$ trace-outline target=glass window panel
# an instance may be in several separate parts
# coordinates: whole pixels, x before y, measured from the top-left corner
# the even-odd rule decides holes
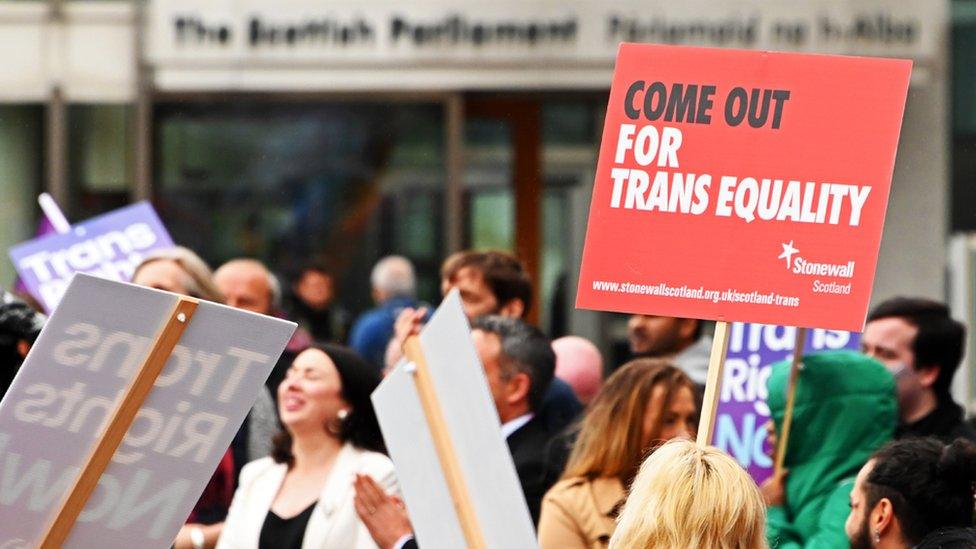
[[[156,115],[158,137],[156,202],[175,240],[196,250],[215,265],[237,256],[259,257],[287,279],[306,262],[326,260],[336,272],[341,303],[354,314],[372,306],[368,275],[375,261],[389,253],[402,253],[416,263],[422,300],[437,301],[436,278],[443,238],[442,208],[444,179],[443,110],[439,104],[389,103],[296,103],[254,102],[229,104],[197,103],[159,105]]]
[[[0,109],[0,193],[4,197],[0,204],[0,245],[4,249],[33,237],[38,227],[39,211],[36,199],[42,188],[42,175],[44,110],[40,105],[2,105]],[[10,260],[5,260],[0,263],[0,276],[5,288],[10,288],[17,275]]]
[[[587,194],[591,186],[599,148],[599,121],[606,97],[595,96],[591,98],[547,101],[540,105],[544,187],[542,219],[542,242],[539,290],[540,294],[540,324],[555,338],[571,332],[570,317],[575,300],[574,273],[579,267],[574,263],[581,253],[582,239],[587,221],[584,214],[572,207],[571,195],[581,189]]]
[[[71,222],[80,221],[125,205],[129,202],[130,193],[133,146],[131,118],[132,107],[122,104],[72,104],[67,109],[68,139],[67,151],[69,198],[62,206]]]
[[[471,248],[479,249],[512,250],[514,246],[514,199],[510,190],[483,190],[471,195]]]
[[[473,118],[465,119],[464,167],[465,207],[467,219],[465,246],[474,249],[485,249],[514,250],[514,198],[511,181],[514,168],[514,154],[512,142],[511,124],[506,120],[499,118]]]

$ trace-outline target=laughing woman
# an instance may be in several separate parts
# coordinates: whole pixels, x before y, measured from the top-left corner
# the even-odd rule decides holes
[[[369,475],[387,491],[394,490],[396,483],[393,465],[383,453],[383,442],[369,396],[380,382],[372,367],[349,349],[333,345],[321,345],[310,348],[298,355],[278,389],[279,413],[285,430],[277,436],[274,454],[245,466],[217,547],[221,549],[375,548],[372,538],[357,516],[354,505],[354,482],[357,474]]]

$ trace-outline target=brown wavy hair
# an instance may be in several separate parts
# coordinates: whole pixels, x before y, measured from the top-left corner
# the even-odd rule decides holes
[[[642,358],[626,363],[609,377],[578,426],[579,431],[562,478],[618,478],[626,487],[633,480],[645,458],[659,443],[662,419],[675,394],[683,387],[695,392],[695,387],[692,381],[669,361],[661,359]],[[651,433],[652,448],[643,447],[643,431],[644,415],[657,385],[664,386],[664,396]]]

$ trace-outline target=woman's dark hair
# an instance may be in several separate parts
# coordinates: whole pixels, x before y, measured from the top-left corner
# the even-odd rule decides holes
[[[918,544],[929,534],[941,528],[964,528],[972,525],[974,508],[974,483],[976,479],[976,445],[961,438],[946,446],[933,439],[914,438],[890,443],[879,450],[873,457],[874,465],[867,477],[865,486],[867,509],[872,509],[883,497],[890,501],[904,536],[912,545]]]
[[[341,423],[338,436],[343,442],[348,442],[360,449],[386,453],[385,446],[370,396],[380,382],[380,376],[373,367],[351,349],[338,345],[317,343],[307,347],[323,351],[334,363],[341,381],[341,395],[350,407],[349,413]],[[285,428],[275,436],[272,457],[277,463],[286,463],[291,467],[295,461],[292,452],[292,436]]]

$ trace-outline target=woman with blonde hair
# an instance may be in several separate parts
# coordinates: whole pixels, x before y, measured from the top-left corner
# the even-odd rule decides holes
[[[660,447],[644,463],[635,479],[620,517],[618,526],[610,541],[610,548],[617,549],[653,548],[664,549],[762,549],[768,547],[765,537],[765,505],[756,484],[735,460],[713,447],[704,447],[687,440],[675,440]]]
[[[144,286],[219,303],[224,303],[224,297],[214,282],[212,271],[205,261],[190,249],[180,246],[157,250],[147,255],[135,268],[132,279],[133,283]]]
[[[225,453],[211,479],[174,542],[174,549],[213,548],[221,530],[221,524],[227,514],[234,492],[235,480],[245,463],[269,454],[272,449],[272,438],[278,429],[278,420],[270,392],[263,387],[230,448]],[[132,283],[147,287],[223,304],[225,298],[214,283],[212,271],[205,261],[189,248],[177,246],[151,252],[135,267]]]
[[[614,530],[617,514],[626,497],[626,491],[645,457],[663,442],[675,438],[693,436],[697,419],[693,382],[681,371],[665,360],[644,358],[632,361],[619,368],[607,381],[588,409],[580,424],[578,436],[560,481],[551,488],[543,500],[538,532],[540,546],[544,549],[605,547]]]

